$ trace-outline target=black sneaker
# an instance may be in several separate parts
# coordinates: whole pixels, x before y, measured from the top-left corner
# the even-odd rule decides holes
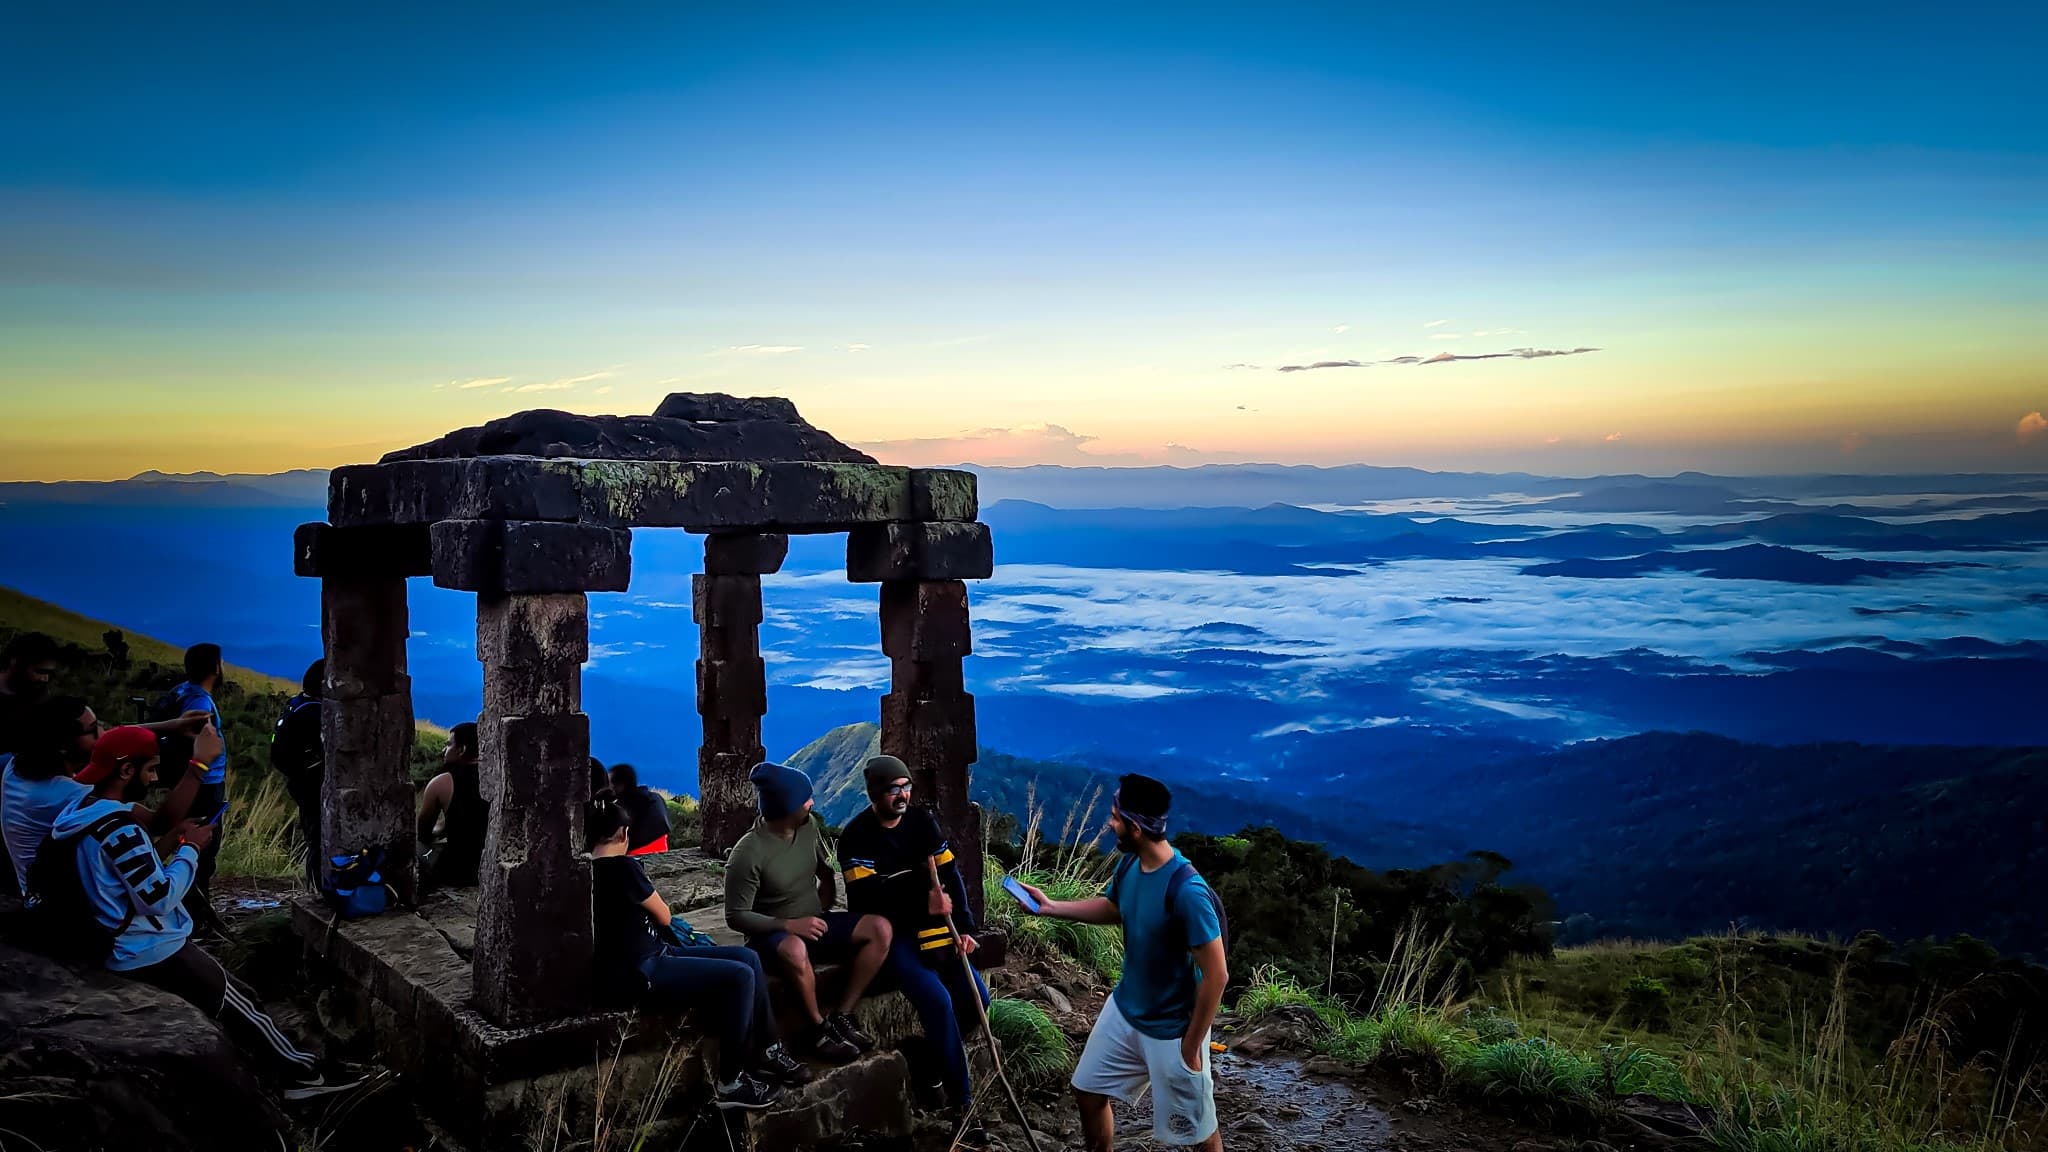
[[[281,1096],[287,1101],[302,1101],[346,1091],[360,1086],[363,1082],[363,1077],[347,1074],[338,1074],[330,1078],[314,1071],[301,1079],[286,1082],[282,1087]]]
[[[782,1096],[783,1090],[780,1086],[767,1084],[749,1074],[742,1073],[734,1086],[729,1089],[720,1087],[715,1089],[715,1105],[722,1110],[760,1110],[768,1108]]]
[[[860,1052],[872,1051],[876,1045],[876,1041],[860,1029],[848,1013],[834,1013],[826,1018],[825,1027],[840,1039],[851,1045]]]
[[[861,1053],[858,1047],[839,1036],[828,1021],[816,1027],[811,1044],[812,1052],[818,1059],[834,1064],[846,1064],[858,1059]]]
[[[956,1109],[951,1116],[950,1124],[952,1131],[958,1135],[955,1147],[973,1152],[979,1152],[990,1147],[988,1131]]]
[[[810,1083],[813,1078],[810,1069],[791,1055],[783,1044],[777,1043],[765,1050],[756,1072],[759,1078],[772,1083],[790,1086],[799,1086]]]

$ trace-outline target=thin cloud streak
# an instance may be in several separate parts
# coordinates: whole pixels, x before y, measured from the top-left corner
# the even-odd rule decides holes
[[[1571,349],[1553,349],[1519,348],[1503,352],[1472,354],[1457,354],[1446,352],[1427,357],[1410,355],[1369,362],[1357,360],[1328,360],[1305,364],[1279,366],[1276,370],[1285,373],[1334,368],[1364,368],[1376,364],[1399,365],[1415,365],[1445,363],[1460,361],[1504,359],[1536,359],[1587,354],[1602,350],[1594,347],[1579,347]]]

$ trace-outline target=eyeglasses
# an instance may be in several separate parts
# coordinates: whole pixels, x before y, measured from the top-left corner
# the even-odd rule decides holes
[[[908,796],[912,791],[912,785],[908,783],[889,785],[885,790],[885,794],[891,796],[903,795]]]

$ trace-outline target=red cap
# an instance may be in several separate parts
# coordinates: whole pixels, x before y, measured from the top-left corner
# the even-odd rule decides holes
[[[72,777],[79,782],[94,787],[115,774],[123,762],[149,758],[158,755],[158,740],[156,734],[140,726],[121,726],[102,734],[96,743],[89,763]]]

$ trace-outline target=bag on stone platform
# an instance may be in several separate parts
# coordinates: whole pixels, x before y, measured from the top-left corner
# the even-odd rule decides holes
[[[352,855],[337,855],[330,857],[322,882],[323,895],[343,918],[357,918],[380,914],[388,908],[390,891],[380,875],[385,856],[381,848],[369,848]]]
[[[657,926],[657,933],[665,943],[677,947],[695,948],[716,947],[718,942],[710,935],[695,929],[687,922],[679,918],[672,918],[670,924],[664,927]]]

